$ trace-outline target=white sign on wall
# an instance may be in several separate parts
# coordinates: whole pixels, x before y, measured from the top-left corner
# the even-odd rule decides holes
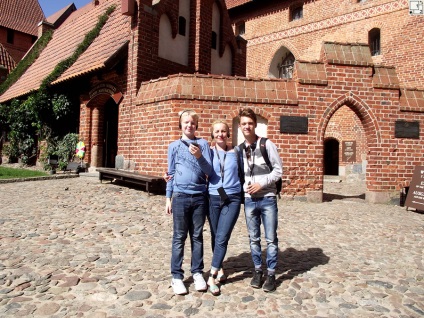
[[[424,15],[424,1],[422,0],[409,0],[409,9],[410,15]]]

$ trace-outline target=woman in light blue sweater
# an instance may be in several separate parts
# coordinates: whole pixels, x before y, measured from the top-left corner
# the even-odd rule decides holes
[[[220,295],[220,287],[216,284],[225,281],[225,276],[223,273],[222,264],[226,254],[229,240],[234,227],[240,213],[242,186],[240,180],[239,172],[241,172],[238,152],[237,148],[232,148],[228,143],[230,132],[228,124],[223,121],[215,121],[212,126],[211,138],[215,141],[215,145],[211,148],[213,169],[212,173],[209,177],[209,205],[208,220],[210,224],[213,256],[211,269],[208,283],[210,292],[214,295]]]

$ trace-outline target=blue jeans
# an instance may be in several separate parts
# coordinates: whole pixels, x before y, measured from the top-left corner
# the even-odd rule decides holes
[[[173,194],[172,203],[173,227],[172,253],[171,260],[171,272],[173,278],[184,279],[184,272],[182,269],[182,265],[184,257],[184,246],[188,234],[190,235],[191,249],[191,273],[202,273],[204,268],[203,255],[203,227],[205,222],[208,206],[208,202],[206,194],[196,194],[192,195],[178,192]]]
[[[221,199],[219,195],[210,195],[210,199],[208,219],[210,225],[212,249],[213,254],[212,261],[212,270],[216,271],[222,268],[222,264],[226,254],[228,243],[237,220],[240,213],[241,199],[241,194],[228,194],[229,200],[229,204],[221,204]]]
[[[264,226],[265,238],[267,245],[267,251],[266,262],[268,270],[275,271],[277,265],[278,249],[277,227],[278,225],[278,211],[276,197],[274,196],[267,197],[255,198],[245,197],[245,212],[246,222],[250,243],[251,254],[255,268],[261,268],[262,264],[261,237],[261,230],[260,232],[261,222]]]

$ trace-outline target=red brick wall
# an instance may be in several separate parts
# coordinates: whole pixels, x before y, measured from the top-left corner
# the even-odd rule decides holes
[[[20,61],[29,49],[33,44],[33,37],[30,35],[16,31],[14,31],[14,44],[7,43],[7,29],[0,27],[0,42],[5,48],[17,64]]]
[[[244,38],[248,41],[247,56],[247,75],[255,77],[267,77],[270,63],[274,55],[281,46],[287,47],[294,55],[297,60],[304,60],[308,61],[319,60],[322,42],[326,41],[346,43],[368,43],[368,32],[373,28],[379,28],[381,32],[381,46],[382,54],[373,58],[375,62],[395,67],[403,87],[411,87],[424,88],[424,72],[422,72],[424,60],[424,46],[422,39],[424,16],[409,16],[408,0],[376,0],[360,3],[350,0],[344,0],[335,2],[330,0],[306,2],[303,7],[303,19],[289,22],[290,3],[286,1],[273,1],[268,4],[258,4],[258,8],[249,10],[234,9],[230,11],[234,27],[239,21],[245,21],[246,31]]]
[[[334,138],[338,140],[340,144],[339,151],[339,157],[340,165],[345,166],[348,164],[356,163],[360,163],[367,158],[368,148],[366,142],[365,133],[361,122],[355,113],[347,106],[343,106],[337,110],[331,118],[326,129],[324,138]],[[355,156],[356,161],[343,161],[342,147],[343,141],[356,141]]]
[[[359,142],[360,151],[368,148],[367,186],[369,191],[385,192],[396,192],[411,178],[413,166],[420,164],[424,151],[423,146],[419,140],[394,138],[394,124],[396,119],[415,120],[423,121],[422,114],[399,112],[399,95],[397,90],[377,89],[372,88],[372,68],[351,66],[327,65],[329,73],[346,74],[345,78],[329,78],[328,86],[303,85],[299,84],[295,89],[297,93],[297,104],[293,104],[296,97],[289,98],[288,82],[184,75],[144,83],[141,88],[145,95],[138,96],[137,104],[130,107],[131,116],[121,116],[119,151],[125,158],[136,161],[136,169],[147,173],[160,174],[166,169],[166,150],[169,143],[179,137],[178,120],[177,112],[186,108],[192,108],[200,113],[198,137],[209,137],[209,126],[215,118],[225,118],[231,124],[241,107],[251,107],[268,120],[268,137],[277,144],[284,166],[284,176],[291,179],[291,184],[284,190],[286,195],[305,195],[309,190],[322,190],[323,158],[323,142],[328,123],[337,110],[348,106],[356,115],[358,119],[352,119],[357,126],[360,120],[367,142],[367,146]],[[307,116],[309,121],[309,133],[305,135],[280,133],[279,120],[281,115],[290,116]],[[214,95],[200,94],[199,87],[212,87],[220,91],[219,98]],[[269,96],[269,91],[286,92],[279,98],[269,99],[260,97]],[[225,91],[221,87],[234,87]],[[238,91],[235,87],[244,87]]]
[[[122,77],[112,74],[106,79],[115,82],[121,87],[124,98],[119,106],[118,154],[135,163],[136,170],[152,174],[162,175],[166,168],[167,145],[180,136],[177,111],[188,108],[196,110],[200,115],[198,136],[209,138],[211,122],[217,118],[225,118],[231,125],[240,108],[251,107],[268,121],[267,135],[278,146],[284,167],[284,175],[292,182],[283,190],[286,196],[306,195],[312,191],[323,191],[323,148],[325,135],[335,133],[328,124],[337,121],[342,138],[352,138],[356,132],[359,153],[364,155],[368,161],[366,179],[368,191],[398,194],[398,190],[410,181],[414,166],[422,164],[424,149],[421,139],[403,139],[394,137],[395,120],[419,121],[421,126],[420,138],[423,136],[424,118],[423,112],[400,111],[399,90],[395,84],[377,87],[374,77],[376,73],[372,64],[356,65],[329,64],[325,59],[322,47],[322,40],[348,40],[350,36],[362,43],[368,31],[360,33],[361,26],[367,30],[379,24],[387,35],[383,27],[398,18],[397,24],[412,17],[406,17],[404,8],[397,9],[393,1],[367,1],[364,5],[345,0],[337,4],[327,12],[322,7],[323,2],[329,5],[330,1],[318,1],[305,3],[305,10],[313,10],[328,18],[328,23],[336,23],[335,12],[350,13],[374,12],[373,6],[387,4],[392,13],[385,17],[383,12],[364,20],[343,24],[331,25],[317,30],[307,31],[307,27],[297,30],[293,28],[294,35],[290,35],[288,25],[283,25],[276,33],[271,26],[289,12],[276,8],[271,14],[254,13],[260,16],[247,21],[246,29],[247,37],[251,37],[248,43],[248,72],[255,78],[240,78],[181,74],[140,82],[146,78],[154,78],[164,74],[158,70],[160,64],[155,51],[151,49],[157,42],[147,26],[156,25],[155,18],[140,4],[140,28],[134,31],[134,46],[129,45],[128,70]],[[317,69],[323,70],[324,76],[311,81],[287,80],[260,79],[268,74],[267,68],[275,51],[282,45],[289,47],[297,59],[303,57],[322,61]],[[280,116],[304,116],[308,118],[308,134],[280,133]],[[89,134],[90,112],[82,105],[81,134]],[[204,46],[193,47],[193,62],[199,57]],[[89,108],[104,103],[101,99],[89,103]],[[169,68],[167,75],[175,71],[171,63],[163,64]],[[303,22],[295,21],[290,25],[302,27]],[[152,41],[150,48],[145,45],[147,40]],[[281,38],[280,31],[289,33]],[[393,41],[397,36],[392,32]]]

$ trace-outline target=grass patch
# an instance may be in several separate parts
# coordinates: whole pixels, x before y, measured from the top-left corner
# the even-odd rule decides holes
[[[41,171],[37,171],[24,169],[15,168],[11,168],[1,167],[0,165],[0,179],[24,178],[32,177],[45,176],[48,174]]]

